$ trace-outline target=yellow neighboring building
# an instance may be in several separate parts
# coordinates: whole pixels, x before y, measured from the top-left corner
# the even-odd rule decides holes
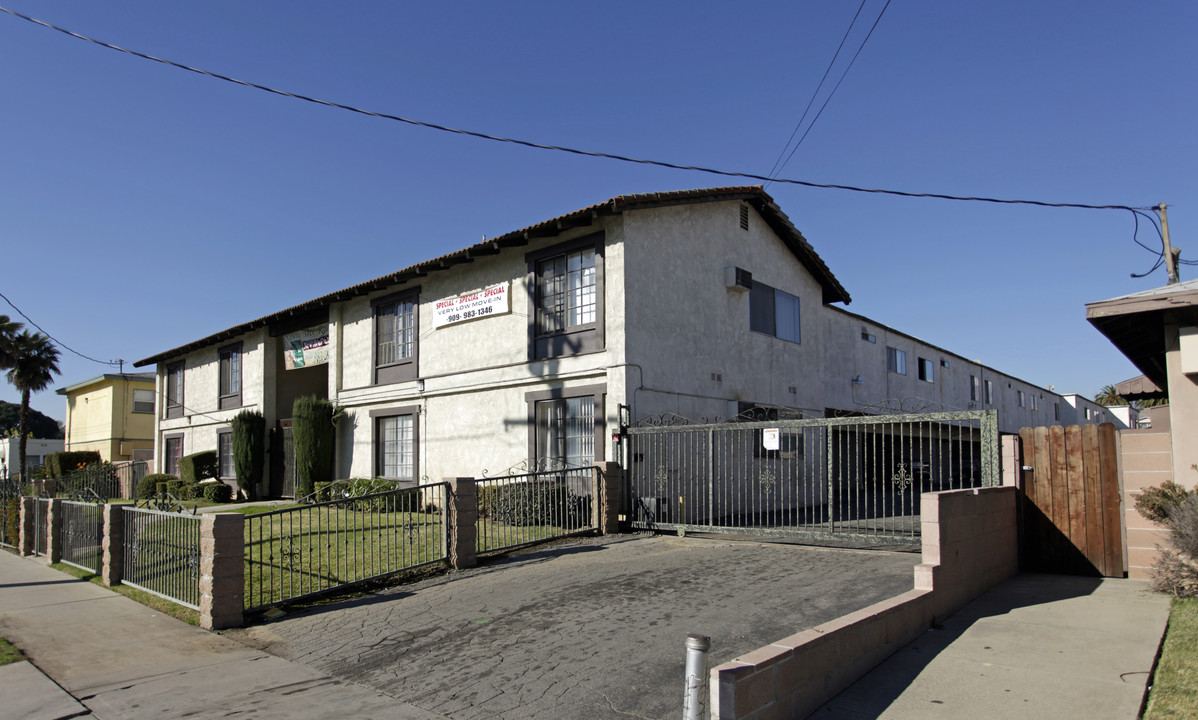
[[[155,373],[106,374],[57,390],[57,394],[66,396],[65,451],[96,450],[104,461],[149,460],[153,459],[155,411]]]

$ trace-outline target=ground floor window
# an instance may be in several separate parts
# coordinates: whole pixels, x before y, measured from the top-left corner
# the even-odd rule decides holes
[[[547,468],[570,467],[586,467],[591,465],[595,458],[595,401],[593,396],[544,400],[535,403],[537,449],[536,453],[538,464]]]
[[[375,418],[375,463],[377,476],[390,479],[415,479],[415,417],[411,413],[402,415],[380,416]]]
[[[164,445],[163,472],[177,476],[179,475],[179,463],[183,453],[183,435],[177,435],[175,436],[169,436],[164,438]]]
[[[235,468],[233,452],[232,433],[231,431],[217,433],[218,444],[218,472],[221,479],[235,479]]]

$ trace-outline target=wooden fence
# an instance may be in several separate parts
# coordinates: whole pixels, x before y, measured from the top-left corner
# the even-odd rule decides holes
[[[1022,547],[1022,567],[1028,571],[1124,577],[1117,438],[1114,426],[1108,423],[1101,425],[1025,428],[1021,429],[1023,502],[1021,507]]]

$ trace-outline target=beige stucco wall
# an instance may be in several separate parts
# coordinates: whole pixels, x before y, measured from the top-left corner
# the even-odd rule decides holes
[[[1182,370],[1177,320],[1167,316],[1165,322],[1165,339],[1169,403],[1169,415],[1172,432],[1172,454],[1173,480],[1190,490],[1198,484],[1198,435],[1198,376],[1186,375]]]
[[[155,383],[132,379],[106,378],[66,396],[65,448],[71,451],[97,450],[105,461],[131,460],[133,449],[153,448],[155,413],[133,413],[133,390],[154,390]]]
[[[230,427],[233,419],[241,410],[254,409],[264,413],[271,428],[275,420],[273,409],[265,403],[267,388],[273,393],[275,352],[270,350],[280,339],[269,337],[265,329],[259,329],[210,347],[195,351],[184,356],[184,389],[183,393],[184,415],[179,418],[165,418],[165,380],[166,364],[159,364],[157,371],[157,431],[155,435],[155,468],[163,472],[163,437],[182,433],[184,455],[217,449],[217,433]],[[219,350],[237,342],[242,342],[241,370],[242,374],[242,406],[219,410]]]

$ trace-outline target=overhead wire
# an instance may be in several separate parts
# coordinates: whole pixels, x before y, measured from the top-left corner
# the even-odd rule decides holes
[[[810,132],[828,105],[860,54],[889,6],[891,0],[886,0],[885,4],[845,70],[825,100],[819,111],[809,124],[801,137],[777,171],[782,172]]]
[[[108,361],[100,360],[75,350],[53,336],[33,320],[18,307],[7,297],[0,293],[0,299],[2,299],[18,313],[25,320],[58,346],[82,358],[96,363],[114,367],[119,365],[121,361]]]
[[[645,165],[762,181],[770,181],[806,187],[906,197],[1064,208],[1103,210],[1134,210],[1132,206],[1053,202],[1021,199],[1007,199],[905,191],[772,177],[755,173],[724,170],[627,156],[543,143],[468,130],[365,109],[282,90],[182,64],[104,42],[28,16],[1,6],[0,11],[93,44],[179,69],[277,95],[350,112],[444,132],[539,149]]]
[[[867,1],[862,0],[849,26],[846,30],[833,56],[825,70],[816,88],[813,92],[802,114],[768,173],[771,176],[780,171],[779,165],[783,160],[787,150],[801,127],[841,52]]]

